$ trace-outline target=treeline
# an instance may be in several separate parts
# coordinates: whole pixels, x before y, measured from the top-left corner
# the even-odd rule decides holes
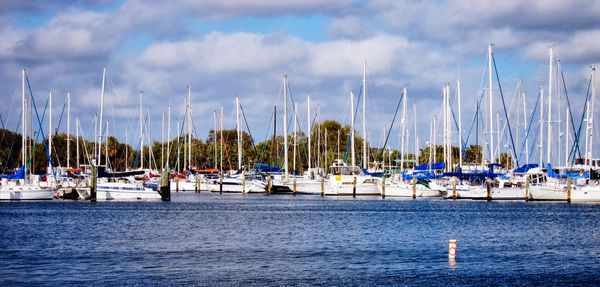
[[[173,139],[168,143],[155,142],[144,146],[143,166],[160,169],[163,165],[177,171],[185,170],[184,157],[189,166],[201,169],[210,168],[220,168],[220,158],[223,153],[223,170],[237,169],[238,161],[237,134],[236,130],[226,130],[222,132],[224,145],[221,144],[221,131],[210,130],[206,141],[192,137],[191,150],[191,161],[187,158],[187,141],[185,136]],[[313,166],[327,167],[336,159],[344,159],[350,162],[350,125],[343,126],[335,121],[328,120],[314,125],[311,132],[311,158]],[[275,136],[271,135],[259,142],[255,142],[247,132],[243,132],[242,164],[245,169],[252,168],[257,162],[279,167],[283,166],[283,136],[279,135]],[[96,157],[98,147],[95,143],[81,138],[70,137],[70,147],[69,162],[67,162],[67,134],[58,134],[53,136],[52,155],[53,166],[74,167],[78,164],[90,164],[90,160]],[[108,157],[109,165],[115,171],[140,168],[141,158],[139,143],[121,143],[114,137],[108,137],[101,147],[101,163],[105,164]],[[9,173],[21,165],[21,135],[4,129],[0,129],[0,165],[3,173]],[[290,171],[301,173],[308,167],[308,135],[300,131],[296,136],[296,154],[294,167],[294,134],[288,135],[288,162]],[[28,167],[35,173],[44,173],[48,167],[47,140],[37,139],[34,145],[32,139],[27,139],[29,151]],[[397,150],[392,150],[391,155],[380,148],[369,148],[368,155],[370,162],[401,158]],[[472,145],[467,148],[463,159],[464,163],[479,163],[481,159],[481,147]],[[355,157],[357,166],[362,162],[362,151],[363,141],[361,136],[355,131]],[[420,149],[418,165],[429,162],[431,145]],[[443,147],[437,144],[434,162],[443,161]],[[458,147],[453,147],[453,162],[458,163]],[[405,153],[405,160],[415,159],[414,153]],[[507,154],[503,154],[498,160],[511,161]],[[79,155],[75,148],[79,140]],[[412,163],[404,166],[412,167]]]

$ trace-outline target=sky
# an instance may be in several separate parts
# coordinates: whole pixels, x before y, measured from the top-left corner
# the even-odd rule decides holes
[[[429,140],[429,123],[434,115],[440,116],[443,86],[449,82],[454,99],[457,79],[461,82],[462,124],[470,127],[478,98],[487,82],[485,74],[488,44],[492,44],[500,81],[508,104],[512,98],[519,78],[523,79],[528,109],[534,105],[539,89],[548,86],[548,47],[553,47],[555,57],[560,60],[575,114],[580,114],[587,88],[591,65],[600,63],[600,0],[507,0],[453,1],[431,0],[314,0],[294,1],[246,0],[162,1],[114,0],[45,1],[5,0],[0,3],[0,96],[4,104],[0,106],[0,114],[7,129],[16,130],[20,111],[20,70],[26,69],[38,107],[44,104],[50,92],[54,93],[53,122],[58,123],[67,92],[72,94],[72,117],[80,119],[83,132],[90,139],[93,133],[93,118],[99,111],[103,67],[108,71],[104,116],[109,122],[109,133],[124,141],[126,131],[133,142],[138,131],[139,89],[144,90],[144,110],[150,110],[150,138],[161,140],[162,114],[172,107],[172,134],[183,114],[187,86],[191,85],[193,118],[197,136],[205,140],[214,123],[212,113],[224,107],[224,128],[235,128],[234,109],[235,97],[239,95],[252,135],[259,142],[269,135],[273,104],[282,110],[282,77],[287,74],[292,95],[297,104],[300,129],[306,131],[306,97],[311,96],[313,113],[320,107],[320,117],[350,124],[349,93],[360,94],[364,60],[367,66],[367,123],[370,142],[376,146],[382,146],[382,130],[389,127],[403,88],[407,87],[409,110],[416,109],[420,146]],[[398,118],[389,143],[394,147],[398,145]],[[356,121],[360,133],[364,116],[360,113]],[[59,131],[66,132],[65,114]]]

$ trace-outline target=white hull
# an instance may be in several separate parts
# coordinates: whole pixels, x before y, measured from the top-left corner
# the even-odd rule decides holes
[[[308,180],[304,180],[302,181],[297,181],[296,184],[296,193],[301,194],[320,195],[321,193],[321,186],[322,186],[320,181]],[[291,185],[290,188],[294,188]],[[324,183],[323,186],[325,185]]]
[[[385,197],[413,197],[413,188],[411,184],[398,183],[385,186]],[[442,194],[439,190],[431,189],[421,185],[416,185],[416,189],[414,193],[415,197],[441,197]],[[381,185],[378,185],[378,188],[381,194],[383,190]]]
[[[583,187],[573,189],[571,192],[571,202],[600,202],[600,186],[595,185],[593,186],[588,185]]]
[[[266,189],[265,185],[261,182],[255,181],[246,181],[244,186],[241,180],[235,180],[228,179],[230,180],[223,180],[222,188],[222,192],[229,193],[265,193]],[[214,183],[210,183],[206,184],[208,191],[213,192],[220,192],[221,188],[219,182]]]
[[[325,187],[325,195],[346,196],[350,196],[354,195],[354,189],[352,184],[345,184],[343,185],[330,185]],[[356,195],[359,196],[376,195],[380,195],[380,192],[375,184],[356,184]]]
[[[0,200],[50,200],[54,198],[55,190],[51,189],[44,189],[36,187],[26,186],[3,186],[0,190]]]
[[[533,201],[567,201],[567,196],[566,187],[558,185],[536,185],[529,187],[529,199]]]
[[[492,200],[525,200],[526,197],[525,188],[515,187],[503,187],[505,188],[491,187],[490,198]],[[461,186],[456,188],[456,199],[471,199],[484,200],[488,199],[487,187],[481,186]],[[452,198],[453,194],[452,187],[449,187],[446,193],[445,198]]]
[[[109,183],[107,184],[99,184],[97,188],[96,195],[96,199],[100,201],[103,200],[131,200],[154,199],[162,199],[159,193],[149,188],[141,187],[134,184]]]
[[[196,184],[197,183],[188,181],[182,180],[178,182],[174,180],[171,180],[170,185],[170,189],[175,192],[182,191],[196,191]],[[206,185],[201,183],[198,183],[198,191],[203,190],[207,190]]]

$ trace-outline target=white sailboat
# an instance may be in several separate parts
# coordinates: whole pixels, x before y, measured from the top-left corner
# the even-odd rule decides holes
[[[37,185],[28,181],[28,173],[27,160],[28,156],[26,143],[27,139],[27,135],[30,131],[27,124],[27,114],[28,108],[25,89],[26,74],[24,68],[22,71],[22,144],[21,151],[23,179],[13,180],[3,179],[0,188],[0,200],[50,200],[54,198],[55,189],[46,187],[41,187],[38,182]]]
[[[377,186],[378,184],[378,179],[373,177],[370,175],[365,175],[360,168],[355,163],[355,149],[354,136],[355,132],[354,125],[354,95],[351,91],[350,96],[351,122],[350,138],[351,160],[351,164],[349,167],[343,160],[337,159],[330,168],[330,174],[325,187],[325,195],[379,195],[380,193]]]

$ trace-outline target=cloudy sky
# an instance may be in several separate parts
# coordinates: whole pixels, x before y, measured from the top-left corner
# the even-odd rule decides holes
[[[26,68],[38,106],[42,106],[51,90],[54,94],[54,122],[58,121],[67,91],[72,93],[73,115],[80,118],[85,133],[90,137],[93,132],[93,115],[98,112],[103,67],[107,67],[109,78],[107,89],[105,118],[116,125],[109,130],[123,140],[126,129],[132,134],[137,132],[138,88],[144,89],[145,110],[150,108],[152,137],[160,140],[161,115],[170,103],[173,108],[173,127],[182,114],[188,85],[192,86],[194,118],[198,135],[204,139],[212,125],[212,112],[223,106],[225,111],[225,128],[232,128],[235,96],[240,97],[255,139],[263,140],[268,132],[273,104],[282,105],[281,90],[282,75],[288,74],[293,97],[299,105],[301,129],[306,130],[306,96],[310,95],[315,106],[320,105],[322,118],[349,123],[348,96],[351,90],[358,94],[361,86],[363,61],[367,60],[368,80],[368,124],[371,141],[376,145],[380,142],[382,128],[389,125],[403,86],[408,88],[410,105],[416,105],[422,142],[427,141],[430,117],[440,112],[443,84],[449,82],[454,93],[455,82],[460,78],[462,86],[464,124],[469,126],[476,101],[485,83],[484,73],[488,43],[492,43],[503,89],[508,101],[512,98],[518,77],[524,80],[529,106],[534,104],[539,88],[548,84],[547,48],[552,45],[565,73],[567,87],[579,114],[586,89],[591,65],[600,61],[600,0],[505,0],[454,1],[338,0],[271,1],[267,0],[142,1],[134,0],[114,1],[106,0],[49,1],[5,0],[0,3],[0,93],[2,102],[0,114],[8,128],[14,131],[20,111],[20,68]]]

